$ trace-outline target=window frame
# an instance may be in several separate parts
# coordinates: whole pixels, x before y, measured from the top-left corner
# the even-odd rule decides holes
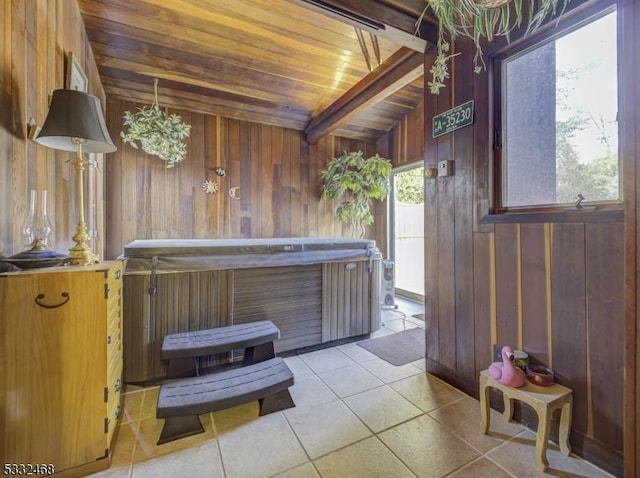
[[[560,19],[554,20],[541,27],[538,31],[526,37],[517,40],[490,55],[489,60],[489,75],[491,115],[489,124],[490,128],[490,156],[491,160],[490,179],[490,189],[491,193],[489,214],[482,218],[480,222],[484,224],[511,222],[618,222],[624,218],[622,189],[623,173],[620,141],[618,141],[618,167],[619,199],[602,201],[584,201],[585,209],[575,209],[573,203],[564,203],[518,206],[502,206],[503,188],[503,159],[502,155],[503,119],[502,103],[503,93],[503,65],[506,60],[513,60],[544,44],[554,41],[617,10],[615,0],[602,0],[583,8],[567,12]],[[616,32],[617,41],[618,99],[618,111],[620,104],[620,17],[618,14]],[[618,139],[620,139],[620,125],[618,125]]]

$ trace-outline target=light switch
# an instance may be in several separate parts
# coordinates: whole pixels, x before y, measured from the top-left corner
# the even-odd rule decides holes
[[[437,163],[438,167],[438,177],[452,176],[453,174],[453,161],[451,160],[444,160]]]

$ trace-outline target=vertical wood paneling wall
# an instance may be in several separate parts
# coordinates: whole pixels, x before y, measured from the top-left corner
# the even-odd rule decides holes
[[[473,75],[470,48],[458,41],[457,48],[464,53],[452,63],[452,84],[437,97],[425,92],[425,119],[410,116],[378,142],[394,155],[394,163],[400,165],[414,154],[409,138],[418,126],[424,128],[424,167],[435,167],[438,161],[446,159],[455,161],[455,176],[425,181],[425,297],[428,369],[477,397],[479,372],[492,363],[492,344],[508,344],[528,352],[533,359],[554,368],[559,382],[574,389],[574,400],[572,444],[585,457],[619,476],[622,472],[623,426],[623,302],[624,278],[623,223],[529,223],[481,224],[479,220],[489,212],[490,176],[489,80],[487,74]],[[475,121],[473,125],[436,139],[431,138],[431,116],[470,100],[475,99]],[[424,70],[430,69],[433,58],[428,53]],[[523,420],[536,419],[525,414]]]
[[[351,236],[350,227],[334,220],[332,201],[320,201],[322,182],[320,174],[330,160],[343,151],[361,150],[367,155],[375,155],[375,144],[335,137],[326,137],[310,146],[300,131],[184,111],[174,111],[193,127],[187,146],[187,158],[173,168],[165,168],[165,162],[121,142],[122,116],[127,109],[133,111],[141,105],[110,99],[108,103],[108,127],[119,151],[108,156],[106,164],[107,204],[107,257],[117,257],[128,242],[137,239],[166,238],[241,238],[273,237]],[[367,238],[382,240],[383,220],[378,220],[367,232]],[[220,186],[218,194],[206,194],[201,187],[205,180],[216,180]],[[240,199],[232,199],[227,192],[232,187],[240,187]],[[226,177],[217,177],[215,170],[218,166],[227,170]]]
[[[640,227],[638,211],[640,204],[640,170],[638,166],[640,154],[640,124],[638,116],[638,108],[640,103],[640,62],[637,52],[640,47],[640,4],[635,0],[620,0],[618,4],[621,45],[623,63],[621,67],[621,105],[620,109],[621,125],[621,148],[623,155],[623,189],[625,201],[625,357],[624,436],[625,476],[630,477],[640,476],[640,294],[638,278],[638,258],[640,254]]]
[[[66,0],[14,0],[0,2],[0,254],[8,256],[26,249],[22,243],[21,229],[28,213],[30,189],[46,189],[48,193],[48,213],[54,229],[54,248],[60,252],[66,252],[71,245],[77,219],[75,208],[75,171],[66,161],[74,157],[71,153],[56,151],[38,145],[27,138],[27,124],[32,117],[41,126],[48,112],[48,95],[52,90],[65,87],[65,55],[70,51],[75,54],[89,79],[88,91],[100,98],[104,107],[104,93],[76,1]],[[103,224],[102,155],[97,155],[98,168],[91,171],[92,190],[87,192],[87,198],[94,198],[92,208],[86,210],[87,222],[96,220],[100,239],[97,250],[102,252]]]

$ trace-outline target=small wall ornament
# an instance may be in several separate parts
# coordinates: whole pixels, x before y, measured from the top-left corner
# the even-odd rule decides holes
[[[208,194],[215,194],[219,191],[219,186],[217,182],[212,180],[207,180],[203,183],[202,187],[203,191]]]

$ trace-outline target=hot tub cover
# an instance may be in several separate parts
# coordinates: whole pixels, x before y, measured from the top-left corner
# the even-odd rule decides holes
[[[373,240],[335,237],[315,237],[311,238],[267,238],[245,239],[164,239],[136,240],[126,245],[121,258],[127,259],[126,273],[148,273],[152,270],[159,272],[174,272],[200,270],[213,270],[300,265],[306,265],[349,260],[380,260],[381,255]]]

